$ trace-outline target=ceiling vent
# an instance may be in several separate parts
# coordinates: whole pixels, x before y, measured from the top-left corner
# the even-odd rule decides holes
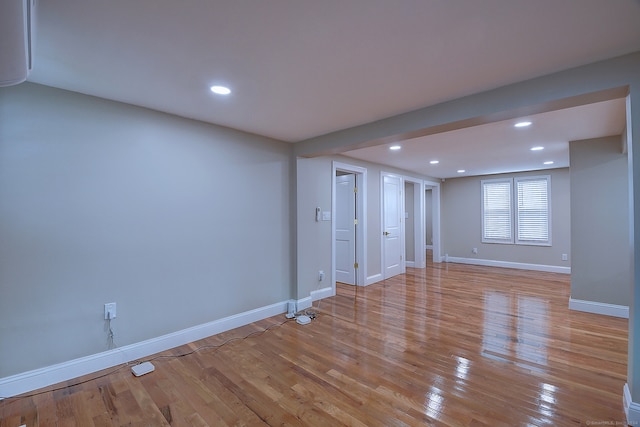
[[[32,68],[34,34],[35,36],[35,20],[36,0],[1,0],[0,5],[0,87],[14,85],[24,82]]]

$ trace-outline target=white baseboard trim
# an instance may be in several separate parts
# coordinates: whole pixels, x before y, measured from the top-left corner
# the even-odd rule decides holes
[[[413,261],[405,261],[406,268],[407,267],[409,267],[414,268],[415,266],[415,262]]]
[[[629,388],[626,382],[623,389],[623,407],[625,412],[627,424],[633,426],[640,425],[640,404],[633,402]]]
[[[549,272],[567,274],[571,274],[571,268],[559,266],[534,264],[514,262],[493,260],[456,257],[445,255],[443,261],[446,262],[458,263],[475,265],[488,266],[504,268],[510,268],[528,270]]]
[[[584,300],[574,299],[570,297],[569,302],[569,308],[572,310],[605,315],[622,318],[629,318],[629,307],[625,306]]]
[[[110,368],[192,342],[279,314],[286,313],[288,300],[255,309],[165,335],[100,353],[14,375],[0,379],[0,399],[11,397],[102,370]]]
[[[313,302],[324,298],[334,296],[335,294],[333,287],[326,287],[321,289],[315,290],[310,292],[310,296],[300,299],[296,301],[296,305],[297,311],[304,310],[312,306]]]
[[[379,274],[377,274],[370,276],[367,277],[365,282],[365,286],[367,286],[377,282],[383,280],[383,277],[381,273]]]
[[[309,308],[312,306],[313,301],[311,296],[309,296],[304,298],[296,300],[296,310],[299,311]]]
[[[312,301],[316,301],[324,298],[333,296],[336,294],[335,293],[332,287],[327,287],[313,291],[311,291],[311,297]]]

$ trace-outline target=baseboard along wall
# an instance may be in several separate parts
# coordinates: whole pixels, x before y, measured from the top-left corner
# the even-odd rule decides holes
[[[144,358],[157,353],[208,337],[276,315],[286,313],[288,301],[283,301],[182,330],[140,342],[46,367],[33,370],[0,379],[0,400],[35,390],[75,378]]]
[[[548,265],[534,264],[514,262],[491,260],[471,258],[454,257],[446,255],[440,258],[442,262],[446,262],[476,265],[497,267],[504,268],[510,268],[527,270],[551,272],[565,274],[571,274],[571,268],[567,267]]]
[[[569,308],[573,310],[591,313],[623,318],[629,318],[629,307],[625,306],[584,300],[574,299],[570,297],[569,302]]]

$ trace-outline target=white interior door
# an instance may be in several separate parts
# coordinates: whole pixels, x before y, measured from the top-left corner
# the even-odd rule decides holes
[[[402,181],[400,177],[391,175],[383,175],[383,259],[384,278],[386,279],[404,272],[404,263],[402,258],[403,250],[402,205],[401,200],[401,189]]]
[[[336,176],[336,191],[335,258],[335,281],[355,285],[355,269],[354,265],[356,261],[356,228],[355,224],[356,214],[355,183],[355,174],[348,174],[346,175]]]

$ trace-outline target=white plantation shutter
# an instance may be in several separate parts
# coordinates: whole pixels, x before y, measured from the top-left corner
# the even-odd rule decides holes
[[[482,209],[482,242],[507,243],[513,243],[512,230],[512,204],[511,200],[512,188],[512,182],[510,178],[507,180],[485,180],[481,181],[483,202]]]
[[[550,221],[549,208],[550,202],[549,198],[550,176],[539,177],[515,178],[516,196],[516,243],[533,244],[550,244]]]
[[[500,179],[482,180],[482,242],[489,243],[497,243],[531,245],[551,245],[551,235],[550,176],[542,176],[524,177]]]

